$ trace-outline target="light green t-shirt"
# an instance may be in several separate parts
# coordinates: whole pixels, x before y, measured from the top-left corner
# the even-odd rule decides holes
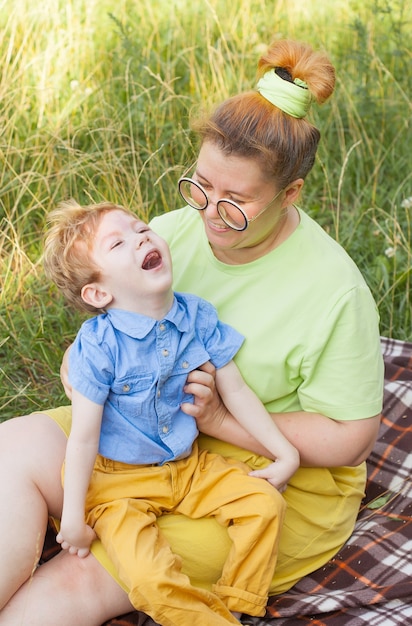
[[[174,267],[174,290],[194,293],[214,303],[221,319],[235,327],[247,338],[235,360],[246,381],[272,413],[300,410],[320,413],[337,420],[363,419],[378,414],[382,409],[383,386],[383,361],[381,356],[377,309],[369,290],[357,267],[340,245],[306,214],[300,210],[300,224],[293,234],[280,246],[258,260],[242,265],[228,265],[217,260],[210,249],[199,213],[188,207],[155,218],[151,225],[170,245]]]

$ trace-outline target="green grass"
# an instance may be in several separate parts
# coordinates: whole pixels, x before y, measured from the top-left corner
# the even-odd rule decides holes
[[[59,201],[72,196],[81,201],[113,200],[134,208],[144,219],[180,206],[175,183],[197,152],[188,128],[190,112],[254,85],[257,56],[273,37],[296,37],[328,52],[337,68],[338,82],[334,97],[313,115],[323,134],[317,162],[306,183],[300,204],[342,243],[360,267],[380,308],[382,335],[412,341],[411,252],[412,181],[410,147],[412,108],[412,9],[406,0],[310,1],[201,0],[193,4],[177,0],[38,0],[0,0],[0,419],[64,402],[58,374],[62,353],[73,337],[82,316],[65,308],[62,300],[42,274],[41,251],[46,212]]]

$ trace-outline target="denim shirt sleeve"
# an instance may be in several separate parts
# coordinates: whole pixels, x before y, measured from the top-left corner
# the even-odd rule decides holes
[[[206,349],[209,354],[211,363],[218,369],[230,362],[239,350],[244,341],[244,337],[232,327],[218,319],[217,311],[212,305],[207,302],[203,301],[199,307],[202,311],[201,318],[205,320],[204,333],[203,341]]]
[[[103,405],[107,399],[114,376],[114,360],[99,327],[98,318],[93,318],[86,321],[81,327],[69,352],[69,381],[73,388],[86,397],[97,404]]]

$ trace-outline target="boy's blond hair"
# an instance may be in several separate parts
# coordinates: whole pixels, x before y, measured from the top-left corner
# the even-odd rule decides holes
[[[91,260],[91,250],[95,234],[101,218],[104,213],[115,210],[120,210],[134,216],[132,212],[122,206],[107,202],[82,206],[72,199],[60,203],[48,216],[49,229],[45,239],[43,259],[44,266],[47,277],[54,282],[64,295],[70,304],[74,305],[78,309],[96,313],[97,309],[85,303],[81,296],[81,290],[86,284],[100,280],[100,270]]]

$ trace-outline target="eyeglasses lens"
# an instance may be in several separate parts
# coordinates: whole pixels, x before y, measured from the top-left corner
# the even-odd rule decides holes
[[[219,214],[225,223],[232,228],[239,231],[244,230],[247,226],[247,220],[241,210],[234,204],[228,201],[224,200],[220,200],[218,203],[218,210]]]
[[[182,196],[187,203],[194,208],[201,210],[205,209],[207,207],[208,201],[207,197],[202,189],[197,185],[193,182],[188,180],[181,180],[179,184],[179,189]]]

